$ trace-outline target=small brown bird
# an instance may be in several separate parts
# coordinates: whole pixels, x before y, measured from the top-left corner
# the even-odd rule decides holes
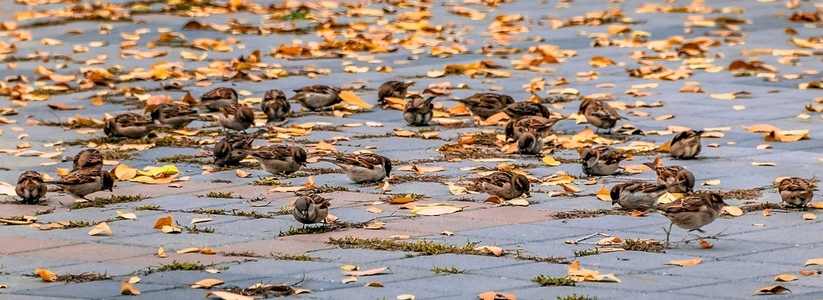
[[[505,127],[505,134],[508,139],[515,141],[521,154],[539,154],[544,146],[543,139],[548,136],[555,124],[560,119],[550,119],[538,116],[525,116],[509,121]]]
[[[159,127],[150,120],[146,119],[144,116],[134,113],[124,113],[105,120],[103,129],[105,134],[110,137],[118,138],[139,139],[144,137],[151,133],[155,129]]]
[[[584,173],[589,176],[605,176],[613,174],[618,170],[620,161],[626,158],[624,153],[622,151],[606,146],[598,146],[593,148],[590,146],[586,146],[581,153],[581,157],[582,169]]]
[[[341,102],[342,100],[339,96],[340,90],[339,88],[322,85],[315,85],[304,87],[298,90],[293,90],[296,94],[289,100],[296,100],[304,107],[310,110],[318,110]]]
[[[667,190],[669,193],[692,193],[695,183],[695,178],[692,172],[680,166],[658,166],[652,163],[642,163],[656,172],[657,176],[657,184],[663,184],[670,185]]]
[[[407,82],[407,83],[396,81],[389,81],[384,83],[379,87],[378,92],[378,98],[377,103],[381,105],[385,103],[385,98],[389,97],[393,97],[402,99],[406,98],[407,91],[410,86],[416,84],[413,82]]]
[[[653,208],[655,203],[659,197],[666,193],[667,185],[663,184],[654,184],[638,180],[632,180],[615,185],[611,190],[610,195],[612,199],[612,204],[618,204],[625,209],[644,211]]]
[[[37,204],[44,196],[45,198],[48,189],[40,173],[33,171],[26,171],[19,176],[15,189],[16,193],[21,199],[24,204]]]
[[[262,169],[274,175],[286,174],[290,174],[297,171],[307,163],[307,152],[302,148],[296,146],[276,145],[265,145],[251,151],[251,156],[257,160],[260,164]]]
[[[585,99],[580,104],[578,113],[583,114],[588,122],[597,128],[598,133],[600,129],[608,129],[608,133],[611,133],[612,128],[615,127],[617,121],[621,119],[629,120],[627,118],[620,116],[614,108],[607,104],[597,99]]]
[[[472,114],[479,117],[484,120],[493,115],[503,111],[507,106],[515,102],[512,97],[505,95],[494,93],[477,93],[465,99],[454,99],[467,107]]]
[[[201,119],[196,110],[193,110],[187,106],[177,103],[165,103],[157,105],[152,111],[151,114],[152,121],[156,121],[163,125],[175,128],[183,128],[193,121]]]
[[[218,123],[221,127],[237,131],[244,131],[249,128],[254,124],[254,113],[253,109],[238,103],[234,103],[221,107],[218,116]]]
[[[814,183],[805,179],[794,177],[782,179],[778,186],[778,190],[783,202],[788,206],[793,207],[801,207],[805,208],[807,204],[813,199]]]
[[[355,183],[372,182],[378,182],[390,176],[392,165],[391,160],[384,156],[371,153],[362,153],[360,154],[353,154],[332,159],[330,158],[321,158],[318,160],[329,162],[342,168],[349,179]]]
[[[220,111],[220,108],[232,104],[238,103],[238,93],[232,88],[224,87],[220,87],[212,90],[206,93],[201,96],[201,101],[198,106],[204,107],[210,112],[216,112]]]
[[[722,208],[726,205],[721,196],[716,193],[701,193],[697,194],[684,196],[671,202],[664,204],[658,204],[655,209],[668,218],[672,222],[666,232],[666,244],[668,246],[672,225],[675,225],[682,229],[704,233],[701,228],[711,223],[721,215]]]
[[[252,144],[257,136],[258,135],[246,134],[228,134],[228,135],[216,143],[213,149],[213,155],[215,164],[219,166],[228,166],[237,165],[251,153],[252,149]]]
[[[408,124],[414,126],[426,126],[431,121],[433,114],[433,106],[432,102],[436,97],[433,96],[426,99],[419,95],[414,95],[409,97],[410,98],[405,107],[403,117]]]
[[[89,169],[102,170],[103,165],[103,161],[102,154],[98,149],[91,148],[80,151],[75,157],[73,161],[73,165],[72,170],[85,169]]]
[[[549,109],[540,103],[528,101],[523,101],[510,104],[503,109],[503,110],[512,120],[523,117],[528,116],[537,116],[549,119],[551,117],[551,113]]]
[[[82,169],[75,170],[55,181],[45,181],[45,183],[52,184],[62,187],[65,192],[76,198],[88,200],[85,196],[98,191],[106,190],[113,191],[114,179],[110,173],[106,171],[98,170],[87,168],[80,168]]]
[[[325,224],[325,220],[329,212],[330,200],[315,194],[310,194],[302,196],[295,200],[292,212],[293,216],[298,222],[303,223],[304,229],[306,224],[323,223]]]
[[[691,159],[697,156],[701,150],[701,135],[703,131],[688,130],[678,133],[673,139],[670,144],[670,153],[673,158],[680,159]]]
[[[281,123],[285,123],[287,116],[291,110],[291,105],[282,91],[274,89],[266,92],[261,103],[261,109],[267,117],[267,125],[277,125]]]
[[[486,176],[480,177],[473,180],[478,190],[500,198],[506,200],[514,199],[523,195],[530,196],[530,182],[526,176],[510,172],[511,171],[498,171]]]

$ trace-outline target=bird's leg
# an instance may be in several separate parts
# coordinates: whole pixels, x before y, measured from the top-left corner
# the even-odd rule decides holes
[[[670,223],[668,230],[664,228],[664,230],[666,233],[666,241],[664,245],[664,248],[668,248],[669,244],[670,237],[670,233],[673,225],[673,223]]]

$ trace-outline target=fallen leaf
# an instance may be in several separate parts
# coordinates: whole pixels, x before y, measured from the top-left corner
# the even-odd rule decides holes
[[[209,291],[206,295],[207,298],[211,296],[215,296],[221,299],[226,300],[255,300],[255,298],[223,291]]]
[[[341,283],[346,284],[354,282],[357,282],[357,278],[355,277],[348,277],[341,280]]]
[[[141,281],[141,278],[137,276],[132,276],[128,281],[128,283],[133,284],[137,283]]]
[[[109,236],[113,236],[113,232],[112,231],[107,223],[108,222],[101,222],[92,228],[88,233],[89,236],[94,236],[101,235],[105,233]]]
[[[701,263],[703,259],[699,258],[694,258],[696,259],[684,260],[669,260],[671,261],[666,264],[672,265],[676,265],[682,267],[688,267],[696,265]]]
[[[161,247],[159,247],[157,252],[156,255],[161,258],[163,258],[167,257],[165,250]]]
[[[389,267],[380,267],[382,268],[377,268],[368,270],[360,271],[344,271],[343,273],[344,275],[353,276],[368,276],[380,274],[389,269],[387,268]]]
[[[755,295],[770,294],[779,294],[785,291],[791,292],[790,290],[782,286],[777,285],[775,286],[768,286],[759,288],[754,294]]]
[[[125,219],[133,220],[137,218],[136,214],[133,212],[128,212],[116,211],[117,217]]]
[[[605,185],[603,185],[600,190],[597,191],[596,196],[599,200],[604,201],[610,202],[612,201],[611,194],[610,190],[606,189]]]
[[[790,274],[782,274],[775,277],[775,281],[784,282],[786,282],[798,280],[798,277]]]
[[[803,220],[816,220],[817,218],[818,217],[814,214],[810,213],[805,213],[807,214],[803,214],[802,217]]]
[[[355,265],[343,265],[342,267],[341,265],[341,270],[346,271],[354,271],[359,270],[359,266]]]
[[[736,217],[741,216],[745,213],[743,211],[740,207],[734,206],[723,206],[722,211],[723,212],[727,213],[732,216]]]
[[[120,293],[123,295],[139,295],[142,293],[137,289],[131,284],[123,280],[121,280],[121,284]]]
[[[377,207],[372,206],[372,207],[367,208],[366,211],[372,213],[376,214],[380,214],[384,211],[383,210]]]
[[[823,272],[823,271],[817,270],[809,270],[801,269],[803,270],[799,270],[798,273],[803,276],[817,276]]]
[[[174,226],[174,222],[172,216],[168,215],[160,218],[157,220],[153,228],[156,229],[160,229],[164,226]]]
[[[776,166],[777,164],[773,162],[757,162],[753,161],[752,160],[751,165],[756,166]]]
[[[51,271],[46,269],[35,269],[35,273],[44,281],[48,282],[52,282],[56,281],[57,277],[57,275]]]
[[[217,279],[204,279],[199,281],[192,285],[191,284],[191,288],[205,288],[207,289],[212,287],[216,285],[219,285],[225,283],[223,280]]]
[[[462,211],[463,208],[447,204],[428,204],[424,205],[419,205],[412,209],[409,213],[417,215],[434,216],[453,213],[457,212]]]
[[[706,241],[701,239],[698,244],[703,248],[705,249],[709,249],[713,248],[714,245]]]
[[[365,109],[369,109],[373,107],[374,106],[367,103],[358,97],[354,92],[349,90],[344,90],[346,91],[342,91],[338,94],[341,99],[345,102],[349,104],[354,105],[360,108]]]
[[[561,162],[550,156],[544,156],[542,160],[543,162],[550,166],[557,166],[561,165]]]
[[[501,293],[494,291],[488,291],[490,292],[485,292],[478,295],[479,300],[516,300],[516,296],[513,294],[509,294]]]
[[[713,186],[718,185],[722,182],[719,180],[708,180],[710,181],[706,181],[702,183],[701,184],[701,185],[706,186]]]

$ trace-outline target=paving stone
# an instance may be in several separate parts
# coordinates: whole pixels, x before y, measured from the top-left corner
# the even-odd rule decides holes
[[[19,292],[28,295],[43,296],[67,297],[89,299],[106,299],[120,295],[120,282],[107,281],[96,281],[80,283],[64,284],[49,284],[51,286],[28,290]],[[134,287],[143,292],[160,291],[172,288],[172,286],[168,285],[151,284],[147,283],[137,283]]]

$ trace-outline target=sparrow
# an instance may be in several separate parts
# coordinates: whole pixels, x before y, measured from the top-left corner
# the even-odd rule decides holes
[[[516,119],[521,117],[530,116],[539,116],[547,119],[551,117],[551,113],[549,109],[540,103],[527,101],[523,101],[510,104],[502,110],[512,119]]]
[[[530,183],[527,177],[523,175],[513,173],[509,171],[498,171],[486,176],[480,177],[473,180],[480,190],[485,192],[492,196],[496,196],[505,200],[513,199],[523,195],[530,196]]]
[[[701,228],[711,223],[721,215],[722,208],[726,205],[721,196],[716,193],[699,193],[701,194],[687,195],[668,203],[656,205],[656,210],[668,218],[671,222],[669,228],[666,232],[666,245],[668,245],[672,225],[676,225],[680,228],[690,231],[697,231],[704,233]]]
[[[371,153],[363,153],[359,154],[353,154],[332,159],[330,158],[321,158],[318,160],[329,162],[338,166],[342,169],[349,179],[355,183],[372,182],[377,182],[389,177],[392,167],[391,160],[384,156]]]
[[[158,126],[143,116],[135,113],[124,113],[106,120],[103,129],[105,134],[110,137],[134,139],[139,139],[144,137],[151,133],[152,130],[158,128]]]
[[[216,143],[213,149],[213,153],[214,161],[217,166],[226,166],[237,165],[250,154],[256,135],[248,134],[228,134],[228,135]]]
[[[671,193],[685,193],[687,194],[692,192],[695,184],[695,178],[693,173],[682,167],[678,166],[658,166],[652,163],[642,163],[655,171],[657,175],[657,184],[675,184],[668,187],[667,191]]]
[[[340,93],[340,89],[323,85],[315,85],[304,87],[298,90],[293,90],[296,94],[289,100],[296,100],[304,107],[310,110],[316,110],[336,104],[342,101],[338,94]]]
[[[677,159],[690,159],[695,157],[701,152],[701,135],[703,131],[688,130],[681,132],[674,136],[674,137],[670,144],[670,155]]]
[[[237,131],[244,131],[249,128],[254,124],[254,113],[253,109],[238,103],[234,103],[219,108],[220,112],[218,115],[218,123],[221,127]]]
[[[593,148],[590,146],[586,146],[581,153],[581,160],[583,173],[589,176],[605,176],[614,174],[618,169],[620,161],[626,158],[623,152],[607,146],[598,146]]]
[[[273,89],[266,92],[261,103],[261,109],[267,117],[267,125],[274,125],[278,123],[283,123],[286,121],[286,117],[291,110],[291,105],[282,91]]]
[[[668,185],[664,184],[655,184],[638,180],[630,180],[616,185],[611,188],[610,195],[612,200],[612,204],[618,204],[625,209],[644,211],[653,208],[655,203],[660,196],[666,193]]]
[[[608,133],[611,133],[612,128],[614,127],[617,121],[621,119],[628,120],[627,118],[620,116],[614,108],[607,104],[597,99],[585,99],[580,104],[578,113],[583,114],[588,122],[597,128],[598,133],[600,129],[608,129]]]
[[[85,169],[89,169],[102,170],[103,165],[103,161],[102,154],[98,149],[91,148],[80,151],[75,157],[73,161],[73,165],[72,170]]]
[[[220,87],[212,90],[206,93],[201,96],[199,105],[206,108],[210,112],[218,112],[220,108],[228,105],[238,103],[238,95],[236,91],[232,88],[224,87]]]
[[[433,96],[426,99],[419,95],[412,95],[406,104],[404,109],[403,118],[409,125],[416,126],[427,126],[433,115],[433,107],[432,102],[436,97]]]
[[[543,147],[543,140],[551,131],[553,126],[560,119],[550,119],[538,116],[526,116],[511,120],[505,125],[505,134],[507,138],[516,142],[520,153],[525,154],[539,154]]]
[[[257,148],[251,151],[251,156],[259,162],[263,170],[275,175],[284,174],[290,174],[295,172],[307,163],[307,153],[303,148],[295,146],[277,145],[268,145]]]
[[[808,203],[812,200],[814,187],[813,183],[805,179],[794,177],[782,179],[778,186],[778,190],[783,202],[787,205],[793,207],[801,207],[805,208]]]
[[[65,192],[73,196],[73,197],[88,200],[85,196],[98,191],[106,190],[113,191],[114,179],[110,173],[106,171],[87,168],[80,168],[82,169],[75,170],[55,181],[45,181],[45,183],[52,184],[62,187]]]
[[[330,200],[315,194],[309,194],[307,195],[301,196],[295,200],[292,212],[293,217],[299,222],[304,224],[305,229],[305,224],[324,223],[329,211]]]
[[[454,99],[467,107],[472,114],[479,117],[484,120],[493,115],[500,112],[510,104],[515,103],[512,97],[505,95],[493,93],[477,93],[465,99]]]
[[[41,174],[35,171],[26,171],[19,176],[15,189],[16,193],[21,199],[24,204],[35,204],[39,203],[40,199],[46,196],[47,190],[47,185],[45,184]]]
[[[384,104],[387,97],[393,97],[402,99],[406,98],[408,87],[415,84],[414,82],[407,82],[407,83],[396,81],[389,81],[384,83],[379,87],[378,92],[378,97],[377,104]]]
[[[150,115],[153,121],[159,122],[161,124],[174,128],[183,128],[193,121],[201,119],[196,110],[193,110],[187,106],[177,103],[164,103],[158,105],[152,110]]]

